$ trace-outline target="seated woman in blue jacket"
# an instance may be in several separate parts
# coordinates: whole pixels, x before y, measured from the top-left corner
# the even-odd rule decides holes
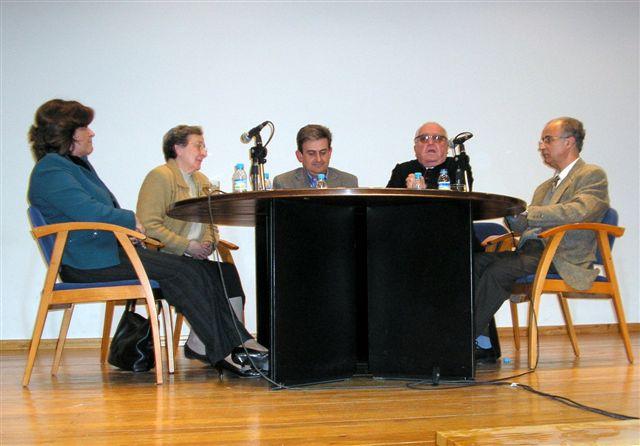
[[[91,221],[114,224],[145,232],[133,211],[120,208],[116,199],[99,177],[87,158],[93,151],[92,139],[95,134],[89,127],[94,115],[94,110],[75,101],[55,99],[45,103],[37,110],[34,123],[29,132],[31,147],[37,161],[30,178],[28,197],[31,205],[39,208],[48,224],[81,221]],[[167,301],[183,314],[205,346],[206,357],[220,372],[224,369],[242,377],[254,377],[260,374],[251,367],[242,345],[252,340],[250,334],[229,308],[218,274],[211,270],[214,264],[180,256],[138,248],[138,254],[149,278],[158,281]],[[113,235],[105,232],[76,231],[70,234],[60,272],[62,279],[68,282],[93,282],[135,279],[135,271]],[[249,349],[249,353],[258,367],[267,368],[268,353]]]

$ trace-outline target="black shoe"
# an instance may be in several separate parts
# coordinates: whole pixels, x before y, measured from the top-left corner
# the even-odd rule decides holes
[[[218,371],[220,380],[222,380],[223,374],[223,370],[226,370],[241,378],[257,378],[261,376],[259,372],[250,367],[244,367],[234,362],[233,364],[224,359],[215,363],[215,367]]]
[[[485,349],[481,348],[476,345],[475,347],[474,354],[475,362],[482,364],[495,364],[497,361],[497,356],[493,348]]]
[[[249,348],[241,347],[235,347],[232,351],[232,360],[236,363],[245,366],[253,367],[254,366],[263,371],[267,371],[268,369],[269,351],[261,351]]]
[[[207,356],[205,355],[200,354],[194,351],[186,344],[184,346],[184,354],[187,359],[198,360],[199,360],[208,364],[209,364],[209,360]]]

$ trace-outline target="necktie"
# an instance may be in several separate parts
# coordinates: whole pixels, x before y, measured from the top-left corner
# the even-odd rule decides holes
[[[553,189],[555,190],[559,182],[559,175],[556,174],[553,178]]]

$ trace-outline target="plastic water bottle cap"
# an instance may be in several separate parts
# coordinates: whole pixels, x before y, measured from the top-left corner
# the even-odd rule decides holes
[[[265,179],[269,179],[269,173],[264,173],[264,177]]]
[[[447,169],[441,169],[440,174],[442,174],[447,173]]]
[[[243,163],[239,163],[237,164],[236,164],[235,168],[238,169],[244,169],[244,165]]]
[[[325,180],[325,174],[318,174],[318,180]]]
[[[414,176],[416,179],[420,179],[422,176],[422,174],[420,172],[416,172],[415,174],[414,172]]]
[[[503,358],[503,363],[505,364],[509,364],[511,363],[511,359],[507,357]]]

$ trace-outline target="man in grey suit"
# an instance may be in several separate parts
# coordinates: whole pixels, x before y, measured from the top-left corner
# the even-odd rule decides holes
[[[516,252],[480,253],[474,255],[475,324],[476,335],[484,332],[494,314],[510,296],[510,291],[515,281],[523,276],[535,273],[544,248],[544,242],[536,236],[541,231],[558,225],[582,222],[600,222],[609,207],[608,186],[606,174],[600,167],[586,163],[580,158],[585,132],[581,122],[572,118],[562,117],[550,121],[543,130],[538,145],[544,163],[555,170],[555,175],[538,186],[534,193],[531,203],[523,213],[506,219],[508,227],[522,234]],[[596,277],[598,272],[591,266],[595,260],[596,242],[594,234],[590,231],[572,231],[565,235],[554,258],[552,268],[571,286],[578,290],[587,289]],[[476,356],[490,356],[485,352],[476,350]]]
[[[357,176],[329,167],[332,150],[332,136],[330,130],[325,126],[314,124],[303,126],[298,132],[296,156],[302,167],[293,170],[276,176],[273,181],[273,189],[299,189],[316,187],[318,174],[325,174],[328,187],[339,187],[354,188],[358,187]]]

